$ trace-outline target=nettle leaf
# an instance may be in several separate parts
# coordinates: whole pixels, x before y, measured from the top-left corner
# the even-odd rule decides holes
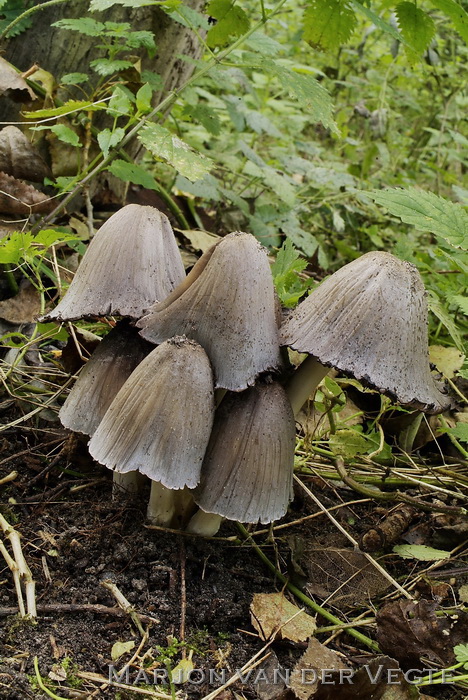
[[[151,111],[152,106],[151,104],[152,92],[152,87],[147,82],[139,89],[136,95],[136,104],[137,110],[141,113],[145,114]]]
[[[376,190],[364,193],[383,206],[393,215],[399,217],[403,222],[411,224],[420,230],[430,232],[441,238],[454,247],[468,250],[468,214],[460,204],[452,202],[433,193],[411,187],[406,189],[400,188],[391,188],[384,190]]]
[[[216,24],[210,28],[207,34],[206,41],[209,47],[223,46],[228,43],[231,38],[240,36],[248,30],[250,25],[250,21],[245,11],[231,0],[211,0],[205,10],[207,14],[218,20]]]
[[[149,31],[145,30],[141,30],[128,33],[125,37],[126,45],[132,48],[138,48],[143,47],[149,52],[150,56],[154,55],[154,51],[156,50],[156,46],[153,33]]]
[[[194,151],[183,141],[163,127],[157,124],[147,124],[138,135],[140,142],[156,157],[165,161],[174,167],[183,176],[192,181],[198,180],[208,173],[213,165],[212,161],[206,157]]]
[[[134,184],[139,185],[148,189],[157,190],[159,189],[153,176],[141,166],[136,164],[119,159],[116,159],[106,169],[116,177],[125,182],[130,182]]]
[[[430,16],[411,2],[402,2],[394,9],[396,14],[401,33],[411,48],[405,46],[409,60],[416,60],[422,56],[429,46],[435,34],[435,24]]]
[[[445,432],[454,437],[461,442],[468,443],[468,423],[459,422],[455,427],[446,429]]]
[[[368,7],[355,0],[351,0],[351,4],[367,17],[377,28],[387,33],[396,40],[406,45],[406,42],[401,33],[392,25],[384,20],[372,10]]]
[[[125,134],[125,129],[119,127],[112,131],[108,128],[105,129],[98,133],[97,139],[100,147],[105,157],[107,157],[110,149],[118,145],[123,138]]]
[[[356,27],[357,22],[355,13],[346,0],[311,0],[304,14],[304,39],[313,45],[321,47],[326,50],[336,49],[349,40]]]
[[[278,55],[284,48],[282,45],[271,37],[262,32],[256,31],[247,39],[246,44],[251,50],[266,57],[273,57]]]
[[[464,8],[454,0],[431,0],[432,4],[444,13],[448,17],[451,19],[457,31],[466,43],[468,43],[468,14]]]
[[[90,67],[92,67],[95,72],[102,76],[106,76],[114,74],[132,67],[133,65],[131,61],[122,59],[99,58],[101,59],[96,59],[90,62]]]
[[[105,28],[104,24],[89,17],[83,17],[76,19],[62,19],[55,22],[51,26],[57,27],[68,30],[76,31],[88,36],[99,37],[103,32]]]
[[[62,76],[60,83],[64,85],[77,85],[89,81],[89,76],[84,73],[70,73]]]
[[[133,111],[133,105],[132,100],[127,90],[120,86],[116,86],[107,107],[107,113],[112,116],[116,117],[124,115],[130,115]]]
[[[275,261],[271,267],[274,283],[280,300],[283,305],[289,308],[295,306],[310,286],[308,282],[300,279],[299,274],[307,267],[308,261],[300,257],[299,254],[290,240],[286,239],[277,254]]]
[[[183,4],[179,4],[175,11],[169,13],[172,19],[177,22],[188,28],[195,28],[202,29],[206,31],[211,27],[206,16],[200,12]]]
[[[24,117],[31,119],[40,119],[44,118],[64,115],[79,111],[98,111],[107,108],[103,102],[99,104],[88,101],[69,100],[59,107],[36,110],[32,112],[25,112]]]
[[[215,111],[211,108],[203,104],[191,105],[187,104],[183,110],[183,115],[189,117],[195,121],[199,122],[211,135],[218,135],[221,131],[221,123]]]
[[[423,561],[436,561],[450,558],[450,551],[440,550],[424,545],[397,545],[392,548],[394,552],[403,558],[411,558]]]
[[[51,131],[56,135],[59,140],[72,146],[81,148],[82,146],[78,134],[69,127],[63,124],[58,124],[46,128]]]

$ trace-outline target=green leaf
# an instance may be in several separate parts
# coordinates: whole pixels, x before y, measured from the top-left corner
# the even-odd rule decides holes
[[[246,43],[249,48],[263,56],[268,57],[268,56],[273,57],[278,55],[284,49],[283,45],[276,41],[276,40],[260,31],[256,31],[247,39]]]
[[[98,133],[97,139],[101,150],[106,158],[110,149],[118,145],[125,135],[125,129],[121,128],[117,128],[113,131],[107,128]]]
[[[150,57],[153,57],[156,49],[156,46],[153,33],[149,31],[145,30],[141,30],[128,33],[125,36],[125,42],[128,47],[135,49],[142,47],[146,49]]]
[[[89,17],[83,17],[76,19],[62,19],[55,22],[51,26],[57,27],[68,30],[80,32],[82,34],[93,37],[100,37],[105,28],[104,24]]]
[[[448,551],[435,549],[425,545],[397,545],[393,547],[393,551],[403,558],[408,558],[417,559],[423,561],[434,561],[448,559],[450,558],[450,552]]]
[[[406,189],[394,188],[364,192],[376,202],[386,207],[391,214],[398,217],[404,222],[415,226],[422,231],[428,231],[443,239],[452,246],[456,248],[468,249],[468,214],[460,204],[449,201],[437,195],[411,187]]]
[[[171,18],[188,28],[194,28],[206,30],[207,32],[210,27],[207,17],[200,12],[183,4],[179,4],[175,11],[170,12]]]
[[[150,112],[152,108],[151,102],[152,94],[152,89],[149,83],[145,83],[138,91],[136,95],[136,105],[137,109],[140,113],[145,114]]]
[[[446,429],[445,433],[446,432],[454,437],[461,442],[468,442],[468,423],[459,422],[455,427]]]
[[[119,5],[127,7],[136,8],[148,6],[158,6],[169,11],[172,11],[177,8],[181,1],[182,0],[164,0],[160,1],[156,0],[92,0],[88,9],[92,12],[103,11],[109,9],[115,5]]]
[[[64,85],[77,85],[89,81],[89,76],[84,73],[70,73],[62,76],[60,83]]]
[[[98,111],[106,108],[105,103],[98,104],[88,101],[70,100],[59,107],[38,110],[24,113],[23,116],[29,119],[40,119],[49,117],[60,116],[80,111]]]
[[[275,261],[271,267],[272,274],[275,286],[279,297],[283,305],[287,307],[294,307],[307,290],[309,284],[302,281],[299,275],[307,266],[307,261],[300,257],[292,242],[288,239],[286,239],[277,254]]]
[[[468,14],[462,6],[454,0],[431,0],[432,4],[440,10],[451,19],[457,31],[466,43],[468,43]]]
[[[463,341],[458,328],[453,318],[453,317],[443,305],[441,301],[432,290],[428,290],[428,308],[439,320],[445,327],[455,343],[460,352],[464,353],[464,348]]]
[[[218,20],[216,24],[210,28],[207,34],[206,41],[209,47],[223,46],[229,42],[232,37],[238,37],[247,32],[250,25],[250,21],[245,11],[232,0],[211,0],[204,12]]]
[[[48,248],[59,243],[75,240],[79,240],[79,236],[64,231],[59,229],[43,229],[35,235],[31,243],[35,245],[39,245],[45,248]]]
[[[184,116],[191,117],[194,121],[198,121],[210,134],[219,135],[221,131],[221,123],[215,111],[206,105],[202,104],[195,105],[185,105],[183,112]]]
[[[111,655],[112,661],[117,661],[120,657],[129,652],[135,647],[135,641],[123,642],[118,641],[113,644],[111,651]]]
[[[460,295],[454,295],[449,298],[450,303],[455,305],[461,310],[463,314],[468,315],[468,297]]]
[[[468,660],[468,644],[459,644],[454,647],[454,652],[457,662],[463,663],[465,668],[467,668]]]
[[[63,124],[58,124],[46,128],[51,131],[56,135],[59,140],[63,142],[71,145],[75,147],[82,147],[78,134],[69,127]]]
[[[130,163],[120,159],[116,159],[108,166],[107,170],[120,179],[125,182],[130,182],[134,184],[140,185],[148,189],[157,190],[159,189],[153,176],[141,166],[136,164]]]
[[[389,23],[384,20],[367,6],[362,4],[356,0],[351,0],[351,4],[367,17],[377,28],[389,34],[393,38],[401,43],[406,44],[405,40],[399,31]]]
[[[95,72],[102,76],[108,76],[122,71],[132,67],[133,65],[131,61],[121,59],[99,58],[101,59],[96,59],[90,62],[90,67],[92,67]]]
[[[107,107],[107,113],[112,116],[116,117],[124,115],[130,115],[133,110],[132,102],[126,90],[121,86],[116,86]]]
[[[17,264],[24,255],[26,251],[30,248],[33,236],[30,232],[26,233],[20,232],[14,232],[0,240],[0,264]]]
[[[357,22],[355,13],[346,0],[311,0],[304,14],[304,27],[303,38],[314,46],[319,46],[326,50],[337,49],[349,40],[356,27]]]
[[[183,141],[163,127],[157,124],[147,124],[138,135],[140,142],[156,157],[165,161],[174,167],[183,176],[192,181],[200,179],[210,170],[213,165],[212,161],[206,157],[194,151]]]
[[[420,58],[428,48],[435,34],[435,25],[431,17],[412,2],[401,2],[395,9],[396,14],[401,33],[411,48],[405,47],[410,60],[414,61]]]
[[[348,459],[352,458],[359,454],[365,454],[368,450],[368,443],[366,437],[354,430],[348,429],[344,429],[342,430],[337,430],[336,433],[330,435],[329,440],[329,444],[330,448],[336,455],[340,455]]]

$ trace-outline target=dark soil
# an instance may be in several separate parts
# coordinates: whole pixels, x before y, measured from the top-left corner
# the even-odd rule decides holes
[[[237,527],[231,523],[224,524],[217,539],[208,540],[145,528],[145,496],[133,501],[112,501],[111,474],[91,462],[85,445],[52,424],[45,427],[20,424],[1,433],[0,479],[14,469],[19,474],[16,480],[1,486],[1,512],[21,534],[24,553],[37,584],[38,623],[17,619],[17,601],[9,569],[0,561],[0,698],[15,700],[48,698],[38,685],[32,660],[37,657],[41,678],[56,695],[65,698],[138,698],[151,697],[99,683],[97,679],[79,677],[78,673],[96,674],[108,680],[110,663],[119,671],[139,647],[141,637],[129,614],[119,609],[113,595],[101,584],[105,580],[112,581],[140,615],[148,636],[139,654],[152,679],[152,669],[174,668],[184,655],[209,678],[208,669],[225,669],[226,680],[264,646],[251,624],[249,608],[254,593],[282,591],[282,586],[257,556],[249,544],[240,542]],[[265,553],[285,572],[291,557],[291,535],[317,543],[324,542],[331,528],[322,516],[303,526],[282,531],[273,543],[264,535],[256,538]],[[356,522],[354,535],[373,522],[372,503],[339,510],[335,515],[346,523]],[[292,669],[307,644],[277,641],[272,648],[284,667]],[[370,658],[369,651],[346,634],[341,634],[329,645],[354,660]],[[201,698],[219,686],[220,682],[187,683],[175,689],[184,697]],[[278,697],[250,681],[232,686],[243,698],[269,700]],[[357,497],[349,491],[340,492],[319,484],[322,499],[328,504]],[[133,649],[113,663],[110,653],[115,642],[136,642]],[[296,498],[289,518],[299,518],[315,509],[301,498]],[[435,689],[433,697],[462,698],[456,690]],[[345,621],[346,614],[337,603],[333,611]],[[224,691],[218,698],[236,698],[230,691]],[[134,679],[139,666],[135,663],[130,676]],[[371,627],[363,630],[370,637],[374,636]],[[319,636],[321,642],[330,637],[328,633]],[[159,690],[170,692],[167,686],[159,686]],[[334,545],[343,545],[335,535]],[[352,609],[351,618],[361,611]],[[59,680],[65,669],[68,677]],[[318,625],[328,624],[318,618]]]

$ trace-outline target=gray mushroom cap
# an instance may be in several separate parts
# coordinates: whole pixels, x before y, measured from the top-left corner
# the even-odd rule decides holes
[[[67,292],[56,308],[45,316],[44,320],[68,321],[91,316],[119,315],[139,319],[154,302],[164,299],[185,277],[184,267],[170,223],[166,216],[153,207],[129,204],[111,216],[97,232],[90,244]]]
[[[136,470],[171,489],[193,488],[198,484],[201,466],[211,430],[214,413],[214,398],[212,370],[206,352],[195,342],[183,337],[176,337],[164,343],[152,351],[136,368],[115,397],[89,444],[89,452],[98,462],[120,473]]]
[[[195,339],[205,348],[214,369],[216,387],[239,392],[252,384],[260,373],[277,369],[281,364],[275,309],[275,296],[273,282],[266,252],[252,235],[240,232],[229,234],[201,257],[183,283],[170,294],[162,303],[154,305],[148,314],[137,325],[142,328],[141,335],[155,344],[177,334],[183,334]]]
[[[93,435],[109,406],[122,386],[136,367],[154,347],[140,337],[137,330],[126,322],[122,321],[102,340],[86,364],[82,369],[79,376],[59,413],[59,417],[63,425],[71,430],[88,435]]]
[[[431,374],[428,353],[427,306],[425,288],[416,267],[385,252],[371,252],[346,265],[328,278],[302,302],[296,308],[282,326],[280,333],[282,345],[287,345],[300,352],[311,354],[323,364],[352,375],[405,404],[424,410],[439,412],[449,406],[449,400],[439,389]]]
[[[214,426],[203,464],[200,484],[194,492],[194,500],[204,511],[242,522],[267,523],[284,516],[292,496],[292,486],[295,440],[295,423],[291,407],[284,390],[280,384],[274,382],[269,384],[259,384],[241,393],[226,396],[216,411]]]

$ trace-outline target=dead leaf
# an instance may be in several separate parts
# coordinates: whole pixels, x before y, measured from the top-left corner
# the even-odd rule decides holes
[[[291,695],[291,691],[287,690],[285,679],[287,676],[287,671],[281,666],[278,658],[274,652],[271,650],[268,659],[253,673],[256,673],[255,680],[255,690],[259,700],[285,700]]]
[[[392,602],[384,606],[378,613],[376,617],[377,625],[377,639],[381,650],[398,660],[404,669],[417,667],[422,656],[426,657],[443,666],[449,666],[455,662],[453,648],[456,644],[465,642],[468,637],[468,614],[461,611],[452,615],[436,617],[437,602],[421,599],[417,601],[408,600]]]
[[[308,700],[316,695],[317,690],[321,684],[322,678],[326,681],[330,679],[330,675],[332,671],[337,670],[349,669],[340,656],[335,652],[322,645],[316,638],[310,638],[308,648],[294,668],[291,675],[290,686],[299,700]],[[335,694],[333,697],[337,698],[335,685]]]
[[[53,201],[46,195],[36,189],[32,186],[5,173],[0,172],[0,211],[4,213],[23,215],[29,215],[33,213],[47,213],[51,211],[55,205]]]
[[[0,317],[10,323],[17,325],[34,321],[41,311],[41,300],[39,292],[30,284],[23,285],[17,295],[0,302]]]
[[[287,600],[282,593],[273,593],[271,594],[254,594],[253,600],[250,607],[252,624],[264,641],[269,640],[273,633],[276,639],[288,639],[295,642],[304,641],[313,635],[316,627],[315,619]]]
[[[210,248],[219,240],[220,236],[206,231],[200,230],[181,230],[182,235],[190,241],[190,243],[195,250],[199,250],[203,253]]]
[[[10,63],[1,57],[0,56],[0,95],[4,95],[17,102],[29,102],[37,98],[36,96],[31,88],[27,84],[26,82]]]
[[[21,130],[14,126],[6,126],[0,132],[0,170],[16,178],[29,180],[38,182],[42,182],[44,178],[52,176],[50,170],[38,152]]]
[[[61,681],[65,681],[67,677],[67,674],[64,668],[58,664],[54,664],[48,674],[48,676],[51,680],[60,682]]]
[[[437,345],[431,345],[429,348],[429,354],[430,362],[434,364],[439,371],[446,377],[450,379],[454,377],[456,371],[458,371],[463,365],[465,357],[456,347],[448,347]]]

